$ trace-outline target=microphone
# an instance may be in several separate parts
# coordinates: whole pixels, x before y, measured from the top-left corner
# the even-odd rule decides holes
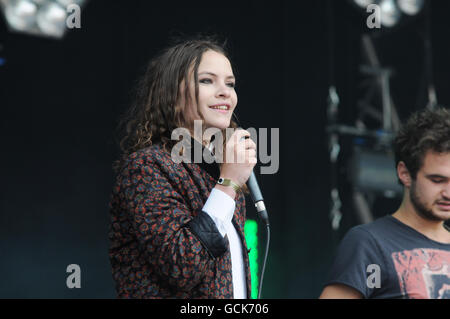
[[[260,279],[258,295],[258,299],[260,299],[262,290],[263,281],[268,254],[270,239],[270,227],[268,215],[264,202],[264,200],[256,178],[254,171],[252,170],[251,174],[248,179],[246,184],[248,188],[256,208],[257,214],[262,220],[266,225],[267,237],[266,244],[265,253],[261,275]]]
[[[255,175],[253,171],[252,172],[247,182],[247,186],[248,188],[255,205],[257,211],[257,215],[266,223],[266,226],[269,226],[269,223],[268,214],[266,210],[263,197],[261,192]]]
[[[257,211],[257,215],[265,222],[266,226],[269,226],[269,223],[268,214],[265,207],[264,200],[257,181],[257,180],[253,170],[252,172],[248,179],[246,183],[254,203]],[[241,140],[246,139],[251,137],[242,137]],[[241,129],[243,128],[238,128]]]

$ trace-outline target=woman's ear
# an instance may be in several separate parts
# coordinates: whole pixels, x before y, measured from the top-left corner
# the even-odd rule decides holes
[[[403,161],[400,161],[397,166],[397,173],[398,177],[402,183],[405,187],[410,187],[411,185],[412,179],[409,171],[406,165]]]

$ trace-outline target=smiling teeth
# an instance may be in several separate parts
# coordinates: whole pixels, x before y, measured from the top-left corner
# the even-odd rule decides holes
[[[224,110],[228,110],[228,107],[224,105],[220,105],[222,106],[214,106],[211,108],[215,109]]]

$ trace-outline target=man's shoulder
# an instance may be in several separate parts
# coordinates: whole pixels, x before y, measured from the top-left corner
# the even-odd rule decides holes
[[[385,229],[387,227],[389,228],[395,225],[392,221],[393,217],[391,215],[388,215],[381,217],[369,223],[361,225],[356,226],[361,227],[367,231],[371,232]]]
[[[391,229],[393,225],[391,218],[394,218],[388,215],[380,218],[372,222],[365,224],[358,225],[353,227],[347,232],[346,237],[352,238],[356,240],[365,239],[383,239],[389,234]]]

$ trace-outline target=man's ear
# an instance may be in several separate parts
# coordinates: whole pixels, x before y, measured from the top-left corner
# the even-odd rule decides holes
[[[397,166],[397,173],[398,177],[402,183],[405,187],[410,187],[411,185],[412,179],[410,173],[408,169],[403,161],[400,161]]]

